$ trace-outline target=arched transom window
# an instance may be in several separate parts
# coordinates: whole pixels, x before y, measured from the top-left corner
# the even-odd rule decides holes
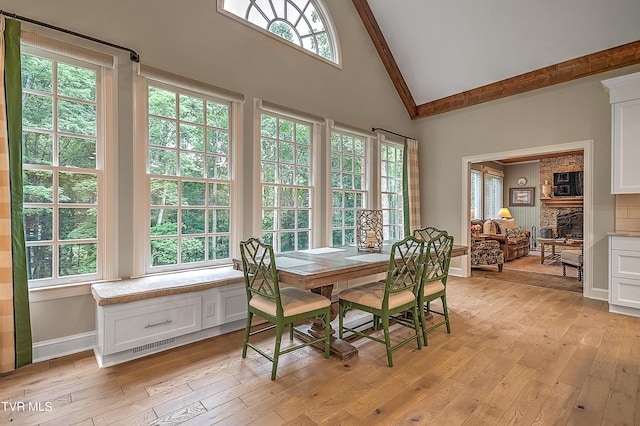
[[[321,0],[219,0],[222,9],[270,33],[278,36],[287,41],[334,63],[339,63],[337,43],[337,38],[329,15]]]

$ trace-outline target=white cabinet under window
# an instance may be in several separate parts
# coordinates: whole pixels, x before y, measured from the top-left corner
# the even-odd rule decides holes
[[[636,316],[640,316],[640,237],[610,236],[609,273],[609,294],[610,312],[618,313]]]
[[[640,169],[637,164],[640,157],[640,72],[616,78],[607,80],[602,82],[609,92],[612,106],[612,187],[611,192],[615,194],[632,193],[640,193]]]
[[[100,368],[120,363],[207,338],[244,328],[247,314],[247,303],[244,283],[226,285],[199,291],[166,295],[127,302],[127,295],[123,295],[122,302],[96,306],[96,327],[97,335],[95,352]],[[117,286],[118,282],[104,284]]]

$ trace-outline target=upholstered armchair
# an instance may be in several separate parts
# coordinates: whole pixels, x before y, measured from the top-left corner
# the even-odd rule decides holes
[[[496,265],[499,272],[502,272],[504,261],[504,254],[499,242],[497,240],[489,239],[490,240],[473,241],[471,247],[471,266]]]

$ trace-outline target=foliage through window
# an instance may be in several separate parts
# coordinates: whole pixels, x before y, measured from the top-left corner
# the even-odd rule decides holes
[[[240,18],[291,43],[330,61],[338,63],[338,59],[335,33],[320,0],[221,0],[223,9]]]
[[[339,132],[333,131],[331,135],[331,177],[332,199],[332,243],[335,246],[355,244],[356,211],[367,207],[366,176],[366,144],[363,138]]]
[[[262,237],[264,242],[274,246],[274,250],[281,252],[309,249],[311,240],[312,172],[311,150],[312,128],[310,124],[287,118],[263,113],[261,117],[260,163],[260,174],[262,198]]]
[[[230,104],[167,86],[148,85],[148,186],[150,191],[149,258],[151,268],[176,269],[230,259],[231,192]]]
[[[479,220],[484,219],[483,214],[483,173],[479,170],[471,169],[470,180],[470,220]]]
[[[403,183],[403,161],[404,149],[402,145],[391,143],[382,142],[380,146],[380,151],[381,201],[383,216],[383,236],[384,240],[401,240],[404,236]]]
[[[104,248],[99,224],[106,219],[101,215],[104,159],[102,151],[100,101],[101,95],[101,67],[62,58],[42,52],[37,54],[22,53],[21,58],[23,106],[23,195],[28,276],[31,287],[40,287],[52,284],[100,279],[101,270],[100,259]]]

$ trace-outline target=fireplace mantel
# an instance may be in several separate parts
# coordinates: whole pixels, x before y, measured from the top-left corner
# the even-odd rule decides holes
[[[545,204],[549,207],[561,208],[564,207],[583,207],[583,197],[554,197],[552,198],[540,198],[541,203]]]

